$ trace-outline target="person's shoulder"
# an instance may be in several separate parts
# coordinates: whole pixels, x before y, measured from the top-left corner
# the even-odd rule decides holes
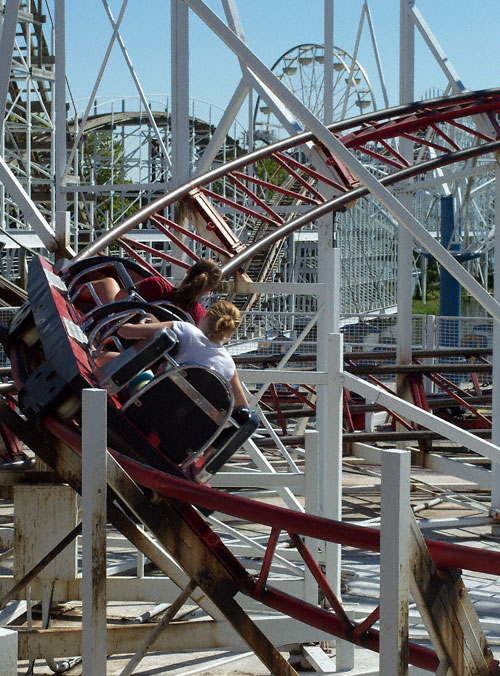
[[[178,320],[174,320],[172,323],[172,327],[178,335],[183,334],[200,335],[204,336],[203,332],[198,327],[194,325],[189,322]]]
[[[162,277],[158,276],[153,276],[143,279],[139,284],[138,288],[140,294],[147,293],[166,293],[170,292],[175,288],[172,284]]]
[[[201,319],[207,311],[200,303],[196,301],[190,308],[189,312],[195,324],[198,325]]]

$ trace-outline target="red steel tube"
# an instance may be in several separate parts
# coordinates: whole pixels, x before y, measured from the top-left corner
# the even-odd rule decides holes
[[[119,462],[138,482],[158,492],[166,497],[173,497],[205,508],[223,512],[243,519],[315,538],[376,552],[380,552],[380,531],[355,525],[351,525],[325,518],[296,512],[280,507],[259,503],[249,499],[222,493],[211,488],[186,481],[143,466],[133,460],[120,456]],[[425,540],[431,556],[437,568],[446,569],[461,568],[500,576],[500,552],[458,545],[432,540]]]
[[[300,513],[280,507],[257,502],[250,499],[222,493],[214,489],[171,476],[143,465],[124,456],[111,451],[125,470],[139,483],[156,491],[167,498],[174,498],[215,511],[219,511],[242,519],[314,538],[376,552],[380,552],[380,530],[349,524],[321,517]],[[426,544],[437,568],[447,570],[459,568],[500,576],[500,552],[425,539]],[[81,435],[66,424],[51,416],[47,416],[45,420],[48,429],[68,443],[77,448],[81,447]]]

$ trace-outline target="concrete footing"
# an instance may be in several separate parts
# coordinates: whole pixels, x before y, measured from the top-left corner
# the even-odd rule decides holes
[[[0,628],[0,674],[3,676],[17,676],[18,646],[18,635],[16,631],[9,630],[4,628]]]

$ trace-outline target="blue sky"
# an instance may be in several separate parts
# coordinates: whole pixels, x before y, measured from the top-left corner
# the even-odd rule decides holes
[[[417,6],[466,86],[472,90],[500,86],[500,42],[498,37],[500,26],[500,4],[497,0],[417,0]],[[286,51],[298,44],[323,41],[323,0],[238,0],[238,7],[248,46],[270,67]],[[170,3],[165,0],[129,0],[121,31],[126,46],[144,90],[148,95],[169,93],[170,87]],[[111,34],[111,28],[100,0],[68,0],[67,5],[67,71],[72,93],[76,99],[84,99],[90,95]],[[232,53],[213,36],[197,17],[191,14],[190,25],[190,96],[224,107],[240,79],[239,65]],[[391,106],[398,103],[399,0],[372,0],[370,5]],[[352,53],[363,0],[335,0],[334,43]],[[119,48],[116,44],[97,96],[133,96],[136,92]],[[417,41],[415,93],[417,99],[423,97],[428,89],[444,89],[444,78],[418,35]],[[358,59],[368,74],[379,108],[383,107],[373,54],[365,25]],[[220,16],[224,16],[220,0],[210,0],[207,4]],[[110,5],[116,19],[122,5],[121,0],[111,0]]]

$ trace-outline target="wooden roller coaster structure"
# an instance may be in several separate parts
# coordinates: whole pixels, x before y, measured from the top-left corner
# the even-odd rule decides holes
[[[373,627],[379,619],[379,608],[360,621],[352,620],[303,539],[314,539],[379,552],[380,532],[229,495],[190,480],[168,456],[168,439],[156,439],[127,422],[126,434],[114,392],[109,393],[108,519],[163,572],[172,574],[163,552],[164,547],[188,575],[192,597],[198,587],[221,616],[225,618],[273,674],[297,674],[235,599],[238,592],[318,630],[377,651],[380,637]],[[193,180],[152,203],[80,252],[71,263],[80,263],[99,254],[112,243],[118,243],[131,258],[144,264],[138,249],[148,249],[125,237],[128,231],[149,220],[194,259],[194,255],[179,235],[187,235],[219,257],[224,276],[236,275],[232,297],[245,296],[250,304],[253,295],[251,283],[266,280],[285,238],[294,231],[365,196],[369,191],[311,134],[305,133],[248,155]],[[83,388],[102,386],[102,375],[92,359],[84,314],[69,300],[62,267],[36,258],[32,261],[28,283],[28,301],[16,316],[5,339],[11,354],[15,386],[0,394],[0,422],[14,439],[20,440],[51,468],[60,481],[81,492],[81,437],[79,396]],[[404,106],[332,125],[329,131],[351,151],[385,169],[381,184],[391,186],[443,167],[500,151],[500,90],[491,90]],[[444,658],[456,674],[498,674],[500,670],[482,631],[460,576],[460,568],[493,575],[500,575],[499,553],[423,539],[417,527],[412,528],[413,590],[436,651],[410,642],[408,652],[410,663],[435,673]],[[244,567],[202,516],[214,510],[269,527],[270,533],[258,574]],[[312,603],[273,587],[268,578],[281,532],[286,532],[327,603]],[[234,235],[222,212],[222,204],[239,214],[256,240],[245,245]],[[260,179],[256,170],[244,172],[270,156],[285,173],[286,180]],[[392,141],[402,137],[413,139],[420,149],[413,164],[401,157]],[[39,569],[29,572],[0,598],[0,607],[16,596]],[[213,188],[221,177],[232,184],[241,201],[222,196]],[[277,194],[292,207],[290,217],[285,221],[273,205]],[[163,215],[165,208],[175,206],[184,219],[179,223]],[[251,279],[251,261],[264,252],[267,258],[259,262],[257,278]],[[448,129],[461,131],[462,148]],[[192,221],[196,231],[187,230],[185,220]],[[314,156],[317,167],[301,159]],[[136,521],[142,523],[154,539],[144,533]],[[164,455],[159,459],[157,449],[164,443]],[[60,546],[49,553],[48,560],[60,552]],[[475,126],[471,120],[480,116],[483,124]],[[152,493],[162,496],[162,501],[151,500]],[[28,655],[29,631],[23,648]]]

